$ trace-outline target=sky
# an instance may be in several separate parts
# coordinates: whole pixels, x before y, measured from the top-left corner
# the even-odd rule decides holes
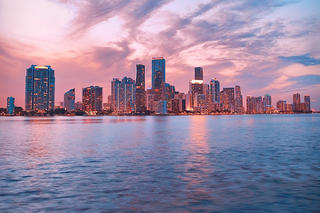
[[[174,85],[177,91],[187,92],[190,80],[194,79],[194,67],[202,66],[204,70],[204,79],[207,83],[214,78],[219,80],[222,88],[240,85],[244,99],[246,95],[257,96],[272,95],[272,104],[276,106],[276,101],[282,99],[292,103],[292,94],[298,92],[303,96],[310,95],[312,108],[320,111],[320,0],[241,0],[237,1],[231,0],[111,0],[107,1],[97,0],[0,0],[0,106],[4,107],[8,96],[16,97],[16,105],[24,107],[25,77],[26,69],[32,65],[51,65],[55,72],[56,83],[55,98],[56,103],[63,101],[63,93],[72,88],[76,88],[76,100],[81,101],[82,88],[92,85],[102,86],[104,89],[103,96],[105,103],[110,92],[112,78],[136,77],[136,64],[141,63],[146,65],[146,86],[151,87],[151,57],[164,57],[166,61],[166,82]]]

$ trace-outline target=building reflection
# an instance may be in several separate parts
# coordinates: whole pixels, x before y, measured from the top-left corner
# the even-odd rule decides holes
[[[210,176],[213,172],[213,166],[208,156],[210,152],[210,148],[208,139],[209,137],[209,127],[207,123],[209,118],[206,116],[190,116],[190,120],[188,128],[189,134],[189,140],[186,141],[184,149],[186,149],[187,153],[185,162],[184,167],[184,175],[182,179],[186,184],[187,188],[186,192],[187,199],[193,200],[197,200],[200,202],[204,200],[208,201],[212,200],[212,191],[208,188],[208,184],[210,184]]]

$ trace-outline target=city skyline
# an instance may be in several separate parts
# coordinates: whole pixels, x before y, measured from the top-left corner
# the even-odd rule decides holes
[[[256,96],[271,94],[274,107],[279,99],[291,102],[293,92],[311,96],[312,109],[320,110],[320,58],[320,52],[316,37],[319,33],[319,18],[315,15],[319,8],[318,1],[261,1],[254,3],[243,1],[236,3],[225,1],[221,3],[213,1],[186,1],[182,4],[177,1],[167,1],[132,3],[124,1],[111,3],[105,2],[96,2],[76,3],[72,1],[35,1],[31,3],[10,1],[2,1],[0,5],[1,23],[0,37],[1,47],[0,56],[1,74],[0,95],[0,107],[6,107],[7,97],[15,97],[15,106],[24,106],[24,75],[26,68],[32,64],[44,64],[51,65],[55,71],[56,82],[55,103],[63,101],[64,93],[71,88],[76,88],[76,101],[80,101],[82,88],[92,85],[103,87],[103,102],[107,102],[107,97],[111,94],[110,83],[114,77],[121,78],[125,76],[135,79],[136,64],[145,64],[146,89],[151,88],[151,74],[152,70],[150,61],[152,57],[163,56],[166,60],[166,82],[174,85],[178,91],[187,93],[189,80],[194,78],[194,67],[203,67],[205,83],[216,77],[220,81],[220,89],[240,84],[243,101],[246,96]],[[30,15],[27,10],[35,7],[39,13]],[[52,26],[49,30],[44,30],[48,23]],[[50,7],[50,13],[43,13]],[[10,13],[14,7],[16,13]],[[92,14],[99,14],[92,19]]]

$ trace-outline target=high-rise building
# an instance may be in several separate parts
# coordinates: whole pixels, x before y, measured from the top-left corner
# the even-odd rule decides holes
[[[136,99],[135,97],[136,104],[135,102],[136,108],[136,112],[141,113],[146,111],[146,100],[145,81],[145,66],[141,64],[137,64],[139,65],[136,65],[137,70],[136,77]]]
[[[237,86],[236,84],[235,89],[235,112],[238,113],[242,113],[243,111],[243,100],[242,98],[240,86]]]
[[[310,96],[304,96],[304,102],[306,106],[306,112],[311,112],[311,111]]]
[[[298,93],[294,94],[293,95],[293,111],[295,112],[299,112],[301,111],[300,107],[301,109],[300,105],[301,103],[300,94]]]
[[[54,110],[55,90],[55,83],[54,70],[49,66],[43,66],[31,65],[31,67],[27,69],[26,76],[25,100],[25,105],[26,111],[42,111],[42,112]]]
[[[152,89],[161,89],[162,83],[163,85],[166,81],[165,80],[165,59],[161,57],[157,57],[159,58],[153,58],[152,61]]]
[[[64,108],[68,111],[74,111],[75,109],[75,88],[71,89],[64,94]]]
[[[282,100],[279,100],[277,103],[277,109],[281,112],[286,112],[287,111],[287,107],[286,109],[287,105],[286,101]]]
[[[82,106],[84,111],[89,114],[95,114],[102,111],[102,87],[96,86],[92,86],[84,88],[83,87],[82,100]]]
[[[263,99],[263,103],[264,111],[265,112],[269,113],[272,107],[272,103],[271,96],[268,94],[266,94]]]
[[[113,78],[112,82],[111,83],[111,107],[112,111],[117,112],[121,111],[120,110],[120,93],[121,81],[117,78]]]
[[[195,67],[195,80],[203,80],[203,68],[201,67]]]
[[[191,95],[191,106],[194,111],[195,111],[195,109],[198,105],[198,95],[200,94],[204,94],[204,85],[203,80],[191,80],[189,84],[189,92]]]
[[[223,88],[223,89],[220,95],[220,101],[222,106],[222,110],[225,111],[230,112],[234,112],[235,110],[235,98],[234,93],[235,95],[234,88]]]
[[[264,113],[263,106],[263,100],[261,96],[257,97],[249,96],[248,95],[246,100],[247,102],[247,113],[251,114],[260,113]]]
[[[135,111],[135,106],[136,90],[136,86],[135,82],[132,78],[126,77],[124,77],[121,82],[120,93],[119,97],[120,99],[119,104],[120,102],[120,112],[126,113],[130,113]]]
[[[127,77],[124,77],[121,81],[119,79],[115,78],[113,79],[111,89],[112,110],[115,112],[120,113],[130,113],[135,111],[136,97],[136,85],[135,81],[131,78]]]
[[[220,103],[220,84],[218,80],[214,79],[213,78],[210,82],[210,87],[209,91],[212,103],[217,104],[215,103]]]
[[[15,98],[13,97],[8,97],[7,100],[7,112],[9,115],[13,115],[14,114],[15,102]]]

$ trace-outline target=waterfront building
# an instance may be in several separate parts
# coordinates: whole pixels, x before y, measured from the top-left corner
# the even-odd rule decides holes
[[[159,57],[157,58],[153,58],[152,61],[152,89],[160,89],[163,83],[164,84],[166,82],[165,79],[165,60],[163,57]]]
[[[210,82],[210,86],[209,93],[211,98],[211,102],[215,104],[218,103],[220,103],[220,82],[218,80],[214,79],[213,78]]]
[[[299,112],[301,111],[301,107],[300,105],[301,103],[300,94],[298,93],[294,94],[293,95],[293,105],[292,103],[293,107],[293,111],[295,112]]]
[[[243,111],[243,100],[242,98],[240,86],[237,86],[236,84],[235,89],[235,112],[238,113],[242,113]]]
[[[117,112],[121,111],[120,110],[120,93],[121,81],[117,78],[113,78],[112,82],[111,83],[111,107],[112,111]]]
[[[71,89],[64,94],[64,107],[68,112],[76,110],[75,109],[75,88]]]
[[[13,115],[14,114],[15,102],[15,98],[13,97],[8,97],[7,100],[7,112],[9,115]]]
[[[263,108],[265,109],[263,109],[265,113],[270,113],[272,108],[272,100],[270,95],[268,94],[266,94],[263,98]]]
[[[263,106],[263,100],[261,96],[257,97],[249,96],[248,95],[246,100],[247,102],[247,113],[249,114],[264,113]]]
[[[127,77],[125,77],[120,81],[119,79],[115,78],[113,80],[111,84],[111,92],[112,110],[117,113],[131,113],[135,111],[136,97],[136,85],[135,81],[131,78]]]
[[[220,94],[221,107],[223,111],[225,111],[233,113],[235,110],[235,103],[234,88],[223,88],[223,89]]]
[[[136,86],[135,82],[132,78],[126,77],[124,77],[121,82],[120,93],[119,97],[120,109],[119,111],[122,113],[130,113],[135,111],[135,104],[136,90]]]
[[[304,102],[306,106],[306,112],[311,112],[311,111],[310,96],[304,96]]]
[[[279,100],[277,103],[277,108],[279,111],[280,112],[286,112],[287,110],[287,105],[286,101],[282,100]]]
[[[201,67],[195,67],[195,80],[203,80],[203,68]]]
[[[83,111],[91,115],[95,115],[97,113],[102,111],[102,87],[96,86],[91,86],[89,87],[83,88],[82,95],[82,103]]]
[[[55,81],[54,70],[49,66],[45,66],[31,65],[31,67],[26,70],[26,77],[25,100],[25,107],[26,111],[34,111],[43,112],[50,111],[54,110],[55,90]]]
[[[137,70],[136,77],[136,99],[135,97],[136,105],[136,112],[141,113],[146,111],[146,100],[145,81],[145,66],[141,64],[137,64],[139,65],[136,65]]]

